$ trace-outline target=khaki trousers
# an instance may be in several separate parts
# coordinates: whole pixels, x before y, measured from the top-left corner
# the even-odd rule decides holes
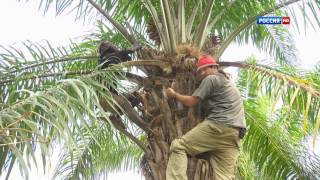
[[[187,180],[186,169],[187,171],[187,154],[193,156],[205,152],[209,152],[212,154],[210,160],[211,163],[214,169],[213,171],[215,175],[215,180],[228,180],[235,179],[235,172],[236,162],[239,155],[239,146],[240,140],[238,136],[239,135],[239,131],[235,129],[209,120],[205,120],[192,129],[180,138],[174,140],[171,144],[170,150],[171,154],[169,160],[166,171],[166,180]]]

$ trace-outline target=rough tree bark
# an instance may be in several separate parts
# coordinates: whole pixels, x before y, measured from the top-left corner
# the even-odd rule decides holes
[[[153,133],[152,136],[148,137],[148,147],[151,152],[150,156],[144,156],[142,164],[144,162],[143,171],[147,180],[165,180],[165,175],[169,154],[169,148],[171,143],[175,138],[180,137],[201,121],[199,108],[187,108],[178,103],[173,99],[167,99],[163,94],[164,85],[158,85],[148,93],[146,95],[148,106],[153,108],[147,110],[151,115],[151,128]],[[211,180],[212,174],[211,167],[208,160],[208,156],[200,156],[196,157],[188,157],[188,167],[187,174],[189,180]],[[174,80],[176,91],[185,94],[192,94],[196,86],[196,80],[194,72],[179,72]]]

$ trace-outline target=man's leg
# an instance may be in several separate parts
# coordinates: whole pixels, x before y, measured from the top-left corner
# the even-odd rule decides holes
[[[180,139],[176,139],[171,143],[170,150],[171,154],[167,165],[166,174],[166,180],[187,180],[186,169],[187,171],[187,157],[185,143],[183,139],[179,138]]]
[[[171,153],[167,167],[166,174],[166,180],[187,180],[186,169],[187,171],[187,154],[191,155],[195,155],[199,154],[203,152],[211,151],[215,149],[215,145],[219,144],[220,139],[219,136],[224,132],[220,128],[215,126],[212,122],[207,120],[200,123],[195,127],[188,132],[181,138],[175,139],[171,144],[170,151]]]
[[[222,149],[213,153],[210,158],[210,162],[213,167],[213,170],[215,175],[215,179],[218,180],[234,180],[235,178],[236,162],[238,158],[239,154],[239,149],[237,148],[229,148],[227,149]]]
[[[229,145],[225,146],[217,145],[216,150],[212,151],[212,154],[210,158],[210,161],[214,170],[213,170],[215,174],[215,179],[220,180],[220,179],[227,180],[231,180],[235,179],[235,176],[236,164],[240,151],[240,145],[239,130],[232,128],[224,126],[223,126],[219,128],[221,128],[226,136],[222,135],[220,138],[221,142],[228,142]]]

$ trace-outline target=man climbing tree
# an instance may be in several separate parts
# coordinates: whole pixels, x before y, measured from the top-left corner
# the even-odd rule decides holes
[[[171,155],[170,155],[166,173],[166,180],[187,180],[186,169],[187,171],[187,154],[193,156],[209,151],[212,155],[210,161],[214,168],[214,173],[215,179],[235,179],[235,169],[236,161],[239,155],[239,144],[244,135],[245,128],[244,111],[240,94],[236,87],[231,83],[228,76],[222,71],[218,70],[218,65],[214,59],[210,55],[205,55],[200,58],[197,64],[197,72],[201,81],[200,85],[191,96],[179,94],[169,87],[166,91],[167,96],[175,98],[186,106],[191,107],[195,106],[201,101],[205,114],[205,120],[192,129],[183,136],[173,141],[170,148]]]

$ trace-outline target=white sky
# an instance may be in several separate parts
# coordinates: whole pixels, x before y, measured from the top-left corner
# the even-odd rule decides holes
[[[84,24],[79,21],[74,23],[74,15],[66,16],[66,15],[55,17],[54,13],[52,12],[44,16],[38,9],[39,0],[37,1],[31,1],[28,3],[19,3],[14,0],[0,0],[0,45],[14,45],[14,43],[29,40],[35,42],[39,42],[42,40],[47,40],[56,46],[68,44],[70,38],[74,38],[80,36],[93,29],[94,25]],[[307,30],[307,37],[304,33],[300,35],[295,35],[293,38],[295,39],[297,48],[300,56],[302,67],[309,69],[317,62],[320,61],[319,45],[320,39],[320,33],[310,29]],[[222,57],[222,60],[242,60],[254,54],[259,59],[264,59],[268,56],[264,53],[257,52],[257,49],[249,45],[239,46],[232,44],[226,51]],[[125,179],[136,180],[141,180],[141,176],[134,172],[124,172],[120,173],[111,174],[110,179],[115,180],[121,180]],[[49,178],[43,175],[41,168],[37,171],[35,168],[30,174],[30,179],[44,180]],[[20,174],[18,168],[15,168],[10,179],[15,180],[22,179],[19,174]],[[0,177],[1,180],[4,177]]]
[[[91,25],[83,25],[81,21],[74,22],[74,16],[71,15],[59,16],[56,17],[52,11],[44,16],[42,12],[38,11],[39,0],[35,1],[34,0],[27,3],[19,3],[15,0],[0,0],[0,21],[1,25],[0,32],[0,44],[10,44],[27,40],[30,40],[38,42],[45,39],[57,46],[62,45],[68,44],[70,38],[78,37],[83,34],[94,27]]]

